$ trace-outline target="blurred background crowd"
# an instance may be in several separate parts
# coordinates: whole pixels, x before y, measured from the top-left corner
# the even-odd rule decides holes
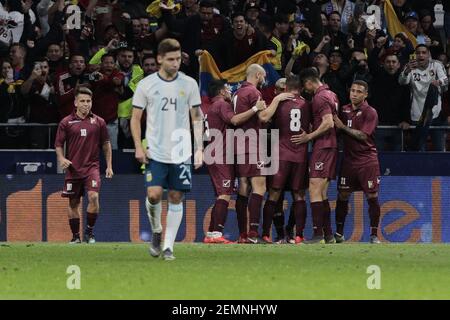
[[[157,70],[156,47],[163,38],[174,37],[182,44],[182,71],[198,80],[199,76],[198,58],[205,49],[212,55],[221,71],[229,69],[245,61],[254,54],[263,50],[271,50],[277,62],[273,65],[282,78],[297,73],[304,67],[315,66],[324,82],[338,95],[341,105],[349,103],[348,89],[353,80],[362,79],[370,84],[369,102],[378,112],[380,127],[377,131],[377,144],[380,150],[392,151],[411,150],[446,151],[447,137],[445,128],[450,120],[447,76],[449,71],[450,1],[420,0],[231,0],[167,0],[71,0],[0,0],[0,149],[52,149],[56,128],[55,124],[73,111],[74,88],[79,85],[89,86],[93,91],[93,112],[106,120],[114,149],[133,148],[129,124],[132,97],[138,81]],[[402,32],[391,31],[394,24]],[[35,126],[17,126],[26,122]],[[421,127],[415,133],[410,126]]]

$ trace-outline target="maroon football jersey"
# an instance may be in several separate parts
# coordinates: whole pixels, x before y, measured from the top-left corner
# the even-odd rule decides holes
[[[378,116],[376,110],[365,102],[357,109],[354,111],[351,104],[344,106],[340,114],[340,118],[344,124],[350,128],[361,131],[367,135],[368,139],[365,141],[358,140],[352,137],[347,134],[343,134],[344,148],[344,157],[346,165],[353,167],[369,167],[375,164],[378,164],[378,158],[376,146],[374,140],[374,136],[375,130],[378,124]]]
[[[222,135],[223,139],[223,158],[222,163],[226,163],[226,130],[230,128],[231,119],[234,115],[234,112],[230,103],[226,101],[221,97],[216,97],[211,100],[212,104],[205,106],[202,105],[202,110],[204,114],[205,127],[207,134],[213,129],[220,131]],[[211,140],[208,144],[214,143],[215,139],[214,135],[210,135]],[[214,149],[211,153],[212,156],[215,156],[215,152]],[[229,150],[229,152],[233,152],[233,150]]]
[[[66,179],[76,179],[88,177],[93,170],[99,170],[99,155],[100,149],[105,142],[109,141],[109,137],[105,121],[92,113],[84,119],[79,118],[74,111],[72,114],[64,118],[60,123],[58,127],[55,143],[55,147],[63,147],[66,141],[66,158],[73,163],[66,171]]]
[[[273,117],[274,128],[279,130],[279,159],[281,160],[295,162],[307,162],[307,158],[308,144],[295,144],[291,142],[292,135],[297,135],[303,132],[309,133],[309,129],[311,120],[311,105],[300,96],[296,96],[294,100],[287,100],[280,103]]]
[[[236,92],[233,97],[233,105],[235,114],[239,114],[247,111],[257,104],[258,98],[262,98],[260,91],[252,84],[246,81],[241,84],[241,86]],[[253,154],[258,153],[258,142],[261,128],[262,129],[266,127],[263,124],[259,119],[257,113],[248,120],[242,124],[237,127],[237,129],[241,129],[248,134],[248,130],[254,129],[256,133],[256,139],[246,139],[245,148],[237,144],[239,143],[237,139],[235,140],[235,144],[237,148],[236,154]]]
[[[313,132],[319,127],[322,122],[322,118],[324,115],[331,114],[332,115],[337,114],[339,103],[338,99],[335,93],[331,91],[327,85],[322,85],[316,92],[313,98],[312,102],[313,124]],[[321,136],[314,140],[314,149],[337,148],[336,130],[333,127]]]

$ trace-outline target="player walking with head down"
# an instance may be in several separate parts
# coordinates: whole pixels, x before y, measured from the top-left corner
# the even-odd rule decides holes
[[[344,106],[341,111],[340,116],[334,115],[334,120],[336,128],[344,134],[344,156],[338,182],[338,196],[336,208],[336,231],[335,238],[337,243],[344,242],[344,226],[345,218],[348,212],[348,200],[352,192],[361,190],[365,193],[369,207],[369,214],[371,231],[370,238],[370,243],[380,243],[377,235],[380,213],[380,208],[378,200],[378,191],[380,180],[380,174],[378,157],[374,139],[375,130],[378,124],[378,118],[376,110],[367,104],[366,99],[368,95],[368,86],[366,82],[358,80],[354,81],[350,89],[350,96],[351,104]]]
[[[79,232],[80,226],[80,212],[81,198],[86,190],[88,195],[87,224],[84,236],[87,243],[96,243],[93,231],[99,210],[100,173],[99,166],[99,149],[102,148],[105,156],[107,166],[106,171],[106,178],[113,177],[111,146],[105,121],[91,112],[92,104],[92,93],[88,88],[80,87],[75,90],[75,111],[61,121],[58,127],[55,143],[57,158],[62,168],[66,170],[64,189],[62,196],[69,198],[69,223],[73,236],[70,243],[81,243]],[[67,152],[64,156],[64,143],[66,143]]]
[[[133,111],[131,121],[131,129],[136,150],[135,155],[136,159],[142,163],[146,163],[146,177],[147,189],[146,206],[153,234],[149,253],[154,257],[161,256],[161,237],[162,233],[161,216],[161,201],[164,187],[168,189],[168,206],[167,223],[162,254],[164,260],[174,260],[173,248],[177,233],[183,217],[183,193],[191,189],[191,170],[190,159],[192,154],[191,145],[190,120],[189,114],[192,118],[194,129],[194,143],[195,151],[194,156],[195,168],[202,166],[203,156],[202,133],[203,135],[202,116],[200,108],[201,100],[198,86],[195,80],[179,71],[181,60],[181,48],[179,42],[174,39],[165,39],[158,46],[157,60],[161,67],[159,71],[145,78],[139,82],[133,97]],[[147,117],[146,137],[148,144],[146,152],[142,149],[141,140],[141,118],[145,109]]]
[[[308,68],[302,71],[300,75],[303,87],[306,91],[314,94],[312,101],[313,132],[309,133],[303,132],[299,135],[293,137],[292,141],[296,143],[306,143],[310,141],[314,141],[313,149],[309,164],[309,189],[314,232],[313,239],[304,242],[306,243],[335,243],[331,227],[330,210],[327,193],[330,180],[335,179],[337,152],[337,145],[336,134],[333,121],[333,115],[337,113],[339,103],[336,95],[324,84],[320,80],[318,72],[315,68]]]

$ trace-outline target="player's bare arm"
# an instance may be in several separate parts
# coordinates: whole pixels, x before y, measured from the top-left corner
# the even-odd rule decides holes
[[[266,108],[266,104],[264,100],[262,100],[259,98],[257,102],[254,107],[255,107],[244,112],[237,114],[231,118],[230,122],[235,126],[242,125],[240,124],[244,123],[248,120],[256,113],[265,109]]]
[[[203,163],[203,121],[202,122],[203,116],[200,107],[195,107],[190,110],[193,125],[194,137],[194,168],[197,169],[201,167]]]
[[[114,174],[112,168],[112,149],[110,141],[106,141],[103,145],[102,147],[106,162],[107,167],[106,170],[106,178],[112,178],[113,174]]]
[[[281,101],[289,100],[294,98],[294,96],[292,93],[284,92],[275,97],[272,102],[267,108],[260,112],[258,114],[259,119],[263,122],[267,122],[272,118],[276,111]]]
[[[55,152],[56,150],[57,158],[57,159],[62,169],[66,169],[72,165],[72,162],[69,160],[65,158],[63,148],[61,147],[56,147]]]
[[[368,139],[368,135],[363,132],[362,131],[350,128],[343,124],[343,123],[336,114],[333,118],[336,128],[342,131],[352,137],[360,141],[364,141]]]
[[[314,131],[308,134],[307,133],[303,131],[301,134],[292,136],[291,141],[296,144],[300,144],[307,143],[312,140],[314,140],[326,133],[329,130],[334,127],[333,117],[332,114],[327,114],[322,117],[322,121],[319,127]]]
[[[134,107],[132,112],[132,116],[130,121],[131,131],[135,147],[135,158],[141,163],[148,163],[148,160],[145,152],[143,149],[141,142],[141,120],[143,112],[143,110],[137,107]]]

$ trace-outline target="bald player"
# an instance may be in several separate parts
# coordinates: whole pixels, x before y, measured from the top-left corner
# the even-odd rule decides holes
[[[253,110],[255,114],[249,119],[236,127],[235,135],[244,135],[245,142],[239,141],[235,141],[237,161],[236,172],[239,182],[238,196],[236,202],[236,209],[240,234],[239,242],[248,242],[253,244],[264,243],[258,235],[260,216],[263,198],[266,191],[266,182],[264,170],[265,162],[258,156],[265,151],[259,149],[259,137],[264,126],[258,115],[259,111],[256,105],[262,99],[261,92],[257,89],[265,82],[266,72],[260,65],[252,64],[246,69],[246,81],[244,81],[233,97],[232,102],[234,108],[234,112],[238,114],[249,110]],[[249,232],[247,236],[246,227],[247,207],[249,212]]]

